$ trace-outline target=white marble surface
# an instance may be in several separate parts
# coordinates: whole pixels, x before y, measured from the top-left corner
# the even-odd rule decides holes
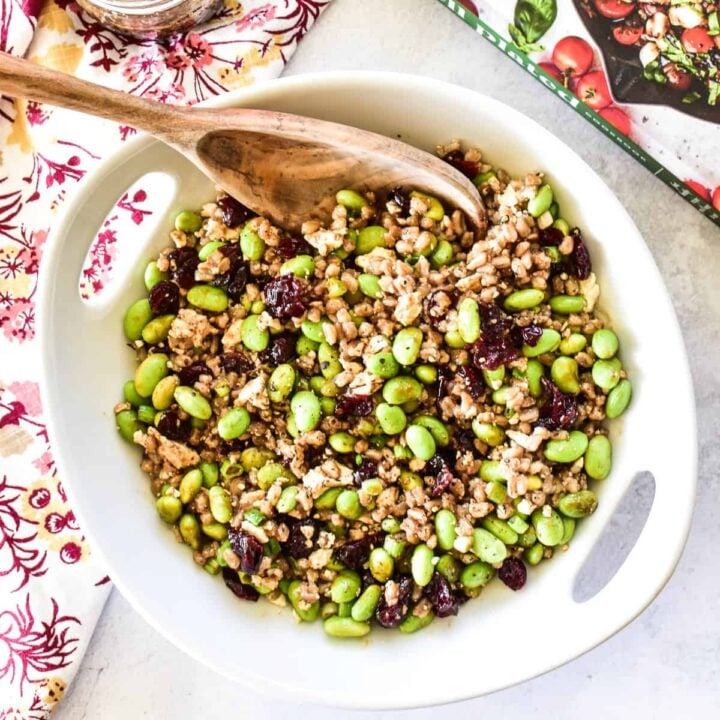
[[[696,385],[700,438],[699,496],[692,534],[675,576],[654,604],[634,623],[600,647],[552,673],[491,696],[453,706],[402,713],[380,713],[381,717],[415,720],[475,717],[606,720],[610,716],[645,718],[717,717],[720,698],[720,569],[716,549],[720,545],[719,498],[720,428],[720,231],[575,114],[433,0],[336,0],[303,43],[288,69],[289,74],[338,69],[382,69],[417,73],[452,81],[499,98],[530,115],[583,155],[626,205],[653,252],[671,292],[684,330]],[[116,591],[112,595],[72,688],[55,716],[59,720],[84,720],[228,718],[359,720],[372,714],[344,712],[264,697],[221,678],[175,649],[146,624]],[[672,378],[668,379],[669,411],[672,407]],[[672,440],[672,422],[668,422],[668,439]],[[432,682],[432,667],[423,674]]]

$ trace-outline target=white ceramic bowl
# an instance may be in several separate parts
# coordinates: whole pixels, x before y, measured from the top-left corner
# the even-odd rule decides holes
[[[696,452],[693,392],[680,332],[669,300],[650,253],[624,208],[599,178],[575,153],[536,123],[489,97],[427,78],[381,73],[330,73],[284,79],[215,99],[216,106],[244,105],[304,114],[349,124],[393,136],[430,150],[439,142],[458,137],[483,148],[489,161],[514,173],[544,169],[548,174],[565,217],[583,228],[603,290],[602,303],[618,328],[624,361],[634,381],[634,400],[622,423],[613,423],[615,453],[613,473],[598,488],[601,505],[595,515],[582,523],[569,551],[530,571],[526,588],[514,594],[497,581],[455,618],[436,622],[415,636],[377,630],[364,641],[332,641],[316,625],[296,625],[286,611],[264,602],[244,603],[199,569],[156,516],[147,480],[139,468],[139,450],[123,442],[115,432],[112,410],[134,368],[133,355],[125,346],[120,323],[125,308],[143,292],[142,268],[165,244],[174,213],[213,197],[213,187],[181,157],[149,137],[137,138],[106,159],[82,183],[53,234],[44,263],[41,308],[44,400],[57,462],[82,526],[117,586],[147,620],[181,649],[228,677],[267,691],[285,691],[318,702],[361,708],[394,708],[434,704],[477,696],[543,673],[577,656],[611,636],[641,612],[664,586],[678,561],[690,523],[695,488]],[[133,237],[129,267],[94,305],[81,301],[77,290],[79,273],[88,245],[109,208],[137,177],[157,170],[176,178],[173,199],[159,211],[160,230],[143,242]],[[639,540],[619,571],[599,594],[582,604],[570,596],[574,579],[637,471],[653,472],[657,484],[653,505]]]

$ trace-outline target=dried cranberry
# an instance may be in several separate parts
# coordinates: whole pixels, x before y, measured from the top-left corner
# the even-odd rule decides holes
[[[202,375],[208,375],[212,376],[212,373],[208,366],[200,362],[196,362],[182,369],[179,373],[180,384],[187,386],[191,386],[198,381]]]
[[[433,484],[430,493],[431,497],[438,497],[448,490],[454,479],[453,470],[455,464],[455,460],[450,451],[442,449],[433,456],[426,464],[423,470],[423,475],[433,477]]]
[[[173,314],[177,314],[180,302],[180,295],[178,286],[174,283],[170,281],[160,281],[150,290],[149,297],[150,308],[154,316]]]
[[[304,449],[304,464],[309,468],[317,466],[319,464],[325,453],[325,448],[320,446],[306,446]]]
[[[459,606],[457,599],[452,592],[450,585],[445,577],[435,571],[430,582],[426,587],[424,593],[432,605],[435,615],[441,618],[457,615]]]
[[[521,342],[533,347],[535,347],[541,338],[543,330],[539,325],[533,323],[527,326],[521,327],[518,328],[521,338]]]
[[[574,273],[578,279],[583,280],[588,278],[592,270],[592,266],[590,256],[579,229],[575,228],[572,232],[574,242],[573,251],[571,255],[571,260],[574,267]]]
[[[276,249],[278,254],[281,259],[286,260],[302,254],[311,255],[315,252],[313,248],[302,236],[294,235],[288,235],[280,238]]]
[[[225,567],[222,573],[225,584],[238,598],[253,602],[257,601],[259,597],[259,592],[250,585],[245,584],[240,581],[237,572]]]
[[[171,251],[168,257],[170,265],[170,273],[172,278],[182,289],[189,290],[195,283],[195,272],[199,263],[199,259],[196,250],[190,247],[184,246]]]
[[[277,318],[284,319],[302,316],[306,309],[306,298],[308,287],[306,282],[292,274],[287,274],[270,280],[264,290],[265,300],[268,311]]]
[[[408,575],[398,576],[396,580],[398,587],[398,597],[396,602],[392,604],[388,604],[384,590],[380,597],[376,612],[376,619],[381,626],[388,628],[393,628],[400,624],[408,615],[413,588],[413,581]]]
[[[464,154],[461,150],[456,149],[443,156],[442,159],[459,171],[464,175],[471,180],[477,176],[479,172],[479,168],[477,163],[470,161],[466,161],[464,158]]]
[[[540,243],[545,246],[551,245],[552,246],[558,246],[563,241],[564,235],[562,231],[557,228],[551,226],[540,231]]]
[[[235,302],[239,301],[250,279],[250,272],[246,265],[240,264],[234,271],[229,279],[226,287],[226,291],[229,297]]]
[[[458,369],[458,374],[464,381],[470,395],[475,399],[481,398],[485,393],[485,385],[481,373],[473,367],[467,366],[460,366]]]
[[[363,566],[368,560],[371,549],[371,544],[367,536],[358,540],[346,542],[336,550],[336,556],[339,561],[349,568],[357,571],[361,570]]]
[[[296,339],[294,334],[287,332],[273,337],[271,345],[265,350],[259,353],[259,360],[263,363],[269,364],[275,366],[289,361],[295,354],[295,349]]]
[[[388,197],[388,202],[394,202],[400,210],[402,215],[408,215],[410,212],[410,196],[399,186],[390,190]]]
[[[438,403],[447,396],[449,384],[453,376],[451,371],[445,366],[438,367],[438,376],[437,399]]]
[[[458,298],[457,293],[453,290],[435,290],[428,295],[423,302],[423,306],[424,314],[428,322],[434,329],[438,329],[441,322],[446,318],[448,311],[454,307]]]
[[[231,527],[228,533],[228,539],[233,550],[240,560],[239,570],[250,575],[257,573],[259,567],[263,557],[263,546],[255,537],[248,533]]]
[[[376,462],[367,458],[362,460],[361,464],[355,467],[353,471],[353,480],[356,486],[360,486],[363,481],[372,478],[376,478],[378,475],[378,466]]]
[[[463,452],[472,451],[476,448],[474,447],[475,435],[470,430],[462,429],[458,429],[453,433],[452,440],[452,444],[455,449]]]
[[[505,559],[502,566],[498,572],[498,578],[514,591],[521,589],[525,585],[527,577],[527,571],[525,566],[521,559],[512,556]]]
[[[220,363],[225,372],[234,372],[240,374],[248,372],[254,368],[254,364],[245,354],[237,352],[227,352],[220,355]]]
[[[310,520],[304,521],[288,521],[289,531],[289,535],[287,540],[284,544],[285,550],[289,556],[295,559],[300,559],[307,558],[313,550],[314,540],[316,538],[318,530],[314,522]],[[309,538],[306,533],[310,536]]]
[[[251,211],[245,206],[234,198],[230,196],[225,196],[217,200],[217,205],[221,210],[223,223],[230,228],[238,227],[242,223],[249,219],[252,215]]]
[[[187,440],[190,434],[191,428],[189,422],[181,420],[177,413],[171,409],[163,413],[157,424],[157,429],[159,433],[170,440],[183,442]]]
[[[578,417],[577,401],[574,396],[562,393],[556,385],[546,377],[542,377],[541,381],[543,388],[548,396],[541,409],[537,424],[552,430],[569,429]]]
[[[359,416],[368,416],[373,410],[373,404],[371,396],[365,395],[352,395],[346,394],[337,399],[336,404],[335,415],[340,418],[350,415]]]

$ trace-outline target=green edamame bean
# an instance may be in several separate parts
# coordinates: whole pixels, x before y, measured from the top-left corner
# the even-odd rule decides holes
[[[511,312],[520,311],[535,308],[544,301],[545,294],[542,290],[531,288],[515,291],[506,297],[503,303],[504,308]]]
[[[537,543],[526,549],[524,554],[526,562],[531,566],[536,566],[541,562],[544,556],[545,547],[542,543]]]
[[[353,452],[355,443],[355,438],[348,432],[341,431],[336,433],[331,434],[328,438],[328,442],[334,451],[341,454],[345,454]]]
[[[362,622],[369,621],[372,617],[376,609],[382,593],[382,589],[380,585],[373,585],[368,586],[361,594],[353,605],[351,611],[351,618],[357,622]]]
[[[409,196],[418,198],[424,201],[428,205],[428,210],[423,215],[423,216],[440,222],[443,218],[445,213],[442,205],[438,199],[430,195],[416,191],[412,191]]]
[[[564,525],[561,517],[555,510],[551,510],[548,516],[545,515],[542,509],[537,509],[532,513],[531,520],[539,541],[543,546],[552,547],[558,545],[562,539],[564,532]]]
[[[535,358],[546,353],[553,352],[558,348],[562,339],[560,333],[553,329],[546,328],[542,330],[542,334],[535,346],[524,344],[522,350],[524,356],[530,358]]]
[[[265,242],[252,227],[252,221],[246,223],[241,232],[239,242],[242,253],[245,258],[251,261],[257,261],[263,258],[265,250]]]
[[[136,411],[127,409],[117,413],[115,417],[116,425],[119,433],[123,439],[129,442],[133,442],[134,433],[144,428],[139,421]]]
[[[251,468],[259,469],[274,458],[274,456],[270,451],[254,447],[250,447],[242,451],[241,456],[241,461],[243,468],[246,472],[250,472]]]
[[[313,259],[310,255],[299,255],[285,261],[280,268],[280,275],[292,274],[300,278],[307,279],[313,276],[315,271],[315,263]]]
[[[513,530],[520,535],[526,532],[530,527],[529,523],[526,522],[523,518],[516,514],[513,515],[506,521],[508,526]]]
[[[235,439],[241,436],[246,432],[250,425],[251,421],[250,415],[246,409],[242,407],[237,407],[226,412],[220,419],[217,426],[218,434],[222,439],[227,440]]]
[[[632,387],[629,380],[625,379],[617,384],[609,393],[606,401],[605,412],[608,419],[613,419],[619,417],[627,408],[630,402],[632,395]]]
[[[331,585],[330,592],[331,600],[339,604],[353,601],[360,594],[361,586],[361,582],[359,574],[352,570],[343,570],[336,576]]]
[[[192,514],[187,513],[182,516],[178,522],[178,528],[183,541],[194,550],[199,549],[201,533],[200,524],[196,516]]]
[[[217,483],[219,476],[219,469],[217,463],[213,462],[201,462],[198,469],[202,472],[203,487],[209,488]]]
[[[268,395],[270,400],[276,403],[281,402],[292,393],[296,378],[296,372],[292,365],[285,363],[275,368],[270,376],[268,384]]]
[[[337,278],[328,278],[326,282],[327,292],[329,298],[341,298],[347,291],[347,287],[344,282],[343,282]]]
[[[297,497],[299,490],[298,486],[292,485],[283,489],[283,490],[276,504],[277,511],[281,513],[289,513],[293,511],[297,504]]]
[[[158,283],[162,281],[167,280],[168,276],[167,272],[160,271],[156,261],[150,261],[146,267],[144,273],[144,283],[148,292]]]
[[[357,278],[359,289],[365,295],[373,299],[381,299],[384,294],[380,284],[379,276],[367,273],[362,273]]]
[[[215,575],[219,574],[220,570],[220,566],[218,562],[215,558],[209,558],[203,565],[203,569],[211,575]]]
[[[152,318],[152,313],[148,298],[142,298],[131,305],[126,312],[123,319],[123,328],[126,338],[132,342],[139,341],[142,337],[142,331],[145,326]]]
[[[439,559],[435,567],[436,571],[446,578],[449,582],[454,583],[459,581],[461,570],[461,563],[456,558],[449,554],[444,554]]]
[[[159,344],[167,339],[172,324],[175,319],[175,315],[168,314],[156,317],[151,320],[143,327],[141,335],[144,342],[151,345]]]
[[[296,342],[296,352],[300,357],[305,356],[312,352],[316,352],[319,346],[319,342],[314,341],[302,334],[298,338]]]
[[[555,201],[553,201],[548,211],[551,215],[554,221],[558,216],[559,214],[559,204]]]
[[[348,519],[355,520],[359,518],[363,513],[363,509],[360,503],[358,493],[354,490],[346,489],[341,491],[336,500],[336,509],[339,514]]]
[[[314,322],[309,320],[304,320],[301,324],[301,332],[309,339],[319,344],[325,341],[325,336],[323,330],[323,325],[325,321]]]
[[[572,358],[565,356],[559,356],[553,362],[551,368],[551,378],[560,390],[564,393],[575,395],[580,392],[579,371],[578,363]]]
[[[417,417],[413,420],[413,424],[426,428],[430,432],[438,446],[445,447],[450,443],[450,434],[444,423],[434,416],[422,415]]]
[[[310,389],[316,393],[320,393],[321,388],[325,382],[325,379],[321,376],[312,376],[309,380]]]
[[[483,379],[490,389],[495,390],[499,389],[503,384],[506,374],[506,370],[504,365],[502,365],[497,368],[492,370],[483,369],[482,371]]]
[[[412,424],[407,429],[405,435],[406,444],[417,458],[421,460],[427,461],[436,453],[436,443],[430,431],[419,425]]]
[[[257,476],[258,487],[263,490],[267,490],[274,482],[280,478],[287,480],[294,480],[294,476],[281,464],[277,462],[271,462],[258,469]]]
[[[423,487],[423,480],[418,474],[410,471],[402,471],[400,477],[400,483],[403,490],[408,491],[414,488]]]
[[[182,505],[181,500],[173,496],[162,496],[156,500],[156,507],[158,514],[163,521],[169,524],[173,524],[178,521],[182,514]]]
[[[157,410],[167,410],[171,405],[174,399],[174,393],[179,384],[179,378],[175,375],[168,375],[159,381],[153,390],[151,398],[153,407]]]
[[[321,605],[320,614],[321,619],[324,620],[330,617],[338,615],[339,606],[337,604],[330,601],[325,603]]]
[[[590,478],[597,480],[603,480],[609,475],[612,464],[612,448],[611,443],[608,437],[604,435],[595,435],[589,440],[588,447],[585,453],[584,462],[584,467],[585,471]]]
[[[480,471],[480,476],[484,481],[489,482],[504,483],[506,482],[506,478],[502,472],[502,465],[500,461],[483,460],[481,464]]]
[[[429,612],[425,615],[421,617],[410,612],[402,622],[397,626],[399,631],[400,632],[406,634],[414,633],[430,625],[434,618],[433,612]]]
[[[361,489],[367,493],[372,497],[376,497],[380,495],[384,488],[382,481],[378,478],[370,478],[363,481],[362,480]]]
[[[447,346],[453,349],[460,349],[465,347],[465,343],[459,331],[452,330],[445,333],[444,337],[444,341]]]
[[[490,532],[501,541],[507,545],[515,545],[518,541],[518,535],[515,530],[512,529],[508,523],[496,517],[485,517],[482,522],[482,527]]]
[[[141,405],[137,410],[137,416],[139,421],[148,425],[153,424],[156,414],[156,410],[154,407],[147,405]]]
[[[402,557],[407,546],[405,541],[397,539],[389,535],[385,537],[383,544],[383,549],[395,560],[400,560]],[[400,530],[400,527],[398,523],[398,529],[396,532]]]
[[[386,229],[381,226],[372,225],[361,229],[358,234],[355,251],[356,256],[369,253],[374,249],[378,247],[386,247]]]
[[[225,311],[228,305],[228,297],[224,290],[205,284],[200,284],[192,287],[188,292],[186,297],[188,302],[194,306],[205,311],[219,313]]]
[[[381,525],[382,530],[387,533],[396,533],[400,532],[401,528],[401,523],[399,519],[392,516],[388,516],[382,520]]]
[[[339,360],[339,354],[338,350],[327,342],[321,342],[318,351],[318,361],[323,378],[332,379],[342,371],[342,366]]]
[[[198,214],[194,212],[185,210],[180,212],[175,218],[175,228],[179,231],[193,233],[199,231],[202,226],[202,217]]]
[[[544,451],[544,456],[552,462],[563,463],[570,463],[574,462],[582,456],[587,449],[589,442],[587,437],[582,431],[571,431],[568,438],[564,440],[549,440],[546,444]]]
[[[570,235],[571,230],[569,225],[566,220],[562,218],[558,218],[553,222],[552,227],[553,227],[561,231],[564,237]]]
[[[496,177],[496,172],[491,169],[490,170],[477,174],[473,179],[473,184],[479,187],[481,185],[488,182],[492,178]]]
[[[470,297],[466,297],[458,304],[458,331],[464,342],[468,344],[476,342],[480,336],[481,330],[481,326],[479,309],[477,301]]]
[[[394,571],[394,560],[390,553],[383,547],[376,547],[371,551],[368,562],[368,567],[372,575],[378,582],[383,583],[390,579]]]
[[[487,530],[483,528],[475,528],[473,532],[473,542],[472,551],[479,559],[491,564],[495,564],[503,561],[507,555],[507,549],[504,543]]]
[[[533,198],[528,201],[527,210],[533,217],[537,218],[544,214],[549,209],[553,202],[553,192],[550,186],[546,184],[540,187],[534,198]]]
[[[147,404],[148,398],[140,396],[135,388],[134,380],[127,380],[123,387],[123,395],[125,400],[136,407]]]
[[[620,381],[622,369],[622,364],[618,358],[596,360],[591,371],[593,382],[604,391],[608,392],[618,385]]]
[[[518,545],[523,548],[528,548],[533,546],[537,541],[537,535],[534,528],[529,525],[526,531],[519,535]],[[519,517],[517,514],[512,517]]]
[[[318,510],[330,510],[335,509],[338,496],[342,493],[342,488],[338,487],[330,488],[321,494],[314,502],[314,507]]]
[[[575,519],[583,518],[591,514],[596,510],[598,503],[597,497],[595,493],[589,490],[582,490],[577,492],[564,495],[558,502],[558,508],[561,513],[567,517]]]
[[[381,352],[369,357],[366,363],[367,369],[376,376],[385,379],[389,379],[395,376],[400,371],[400,366],[392,352]]]
[[[180,407],[192,417],[201,420],[208,420],[212,414],[212,408],[209,402],[200,392],[193,388],[186,386],[177,386],[174,392],[174,398]]]
[[[460,575],[460,582],[465,588],[472,589],[478,588],[487,584],[492,578],[494,574],[494,570],[488,563],[481,561],[476,561],[464,567]]]
[[[559,544],[561,546],[568,544],[572,538],[574,534],[576,526],[576,522],[574,518],[563,517],[564,532]]]
[[[492,396],[491,396],[493,403],[501,405],[506,405],[508,401],[509,395],[511,389],[510,386],[503,386],[492,393]]]
[[[453,512],[447,509],[440,509],[435,516],[435,529],[439,547],[444,550],[449,550],[453,549],[454,543],[457,536],[456,531],[457,520]]]
[[[167,365],[169,359],[167,355],[162,353],[156,353],[145,358],[136,369],[134,380],[135,389],[140,396],[145,397],[150,397],[158,383],[169,373]]]
[[[537,359],[529,359],[525,375],[528,386],[528,390],[532,397],[540,397],[542,393],[542,384],[541,380],[544,375],[544,366]]]
[[[377,407],[375,413],[383,432],[389,435],[395,435],[400,433],[406,428],[406,417],[404,412],[401,407],[390,405],[386,403],[380,403]]]
[[[383,400],[392,405],[401,405],[409,401],[421,399],[423,388],[422,384],[412,377],[406,376],[396,376],[386,381],[383,386],[382,391]]]
[[[302,592],[301,587],[303,583],[299,580],[293,580],[289,585],[286,593],[289,601],[294,611],[300,620],[306,622],[312,622],[316,620],[320,613],[320,604],[319,600],[306,607],[302,600]]]
[[[256,508],[250,508],[244,511],[243,518],[257,527],[261,525],[265,522],[267,518],[261,511]]]
[[[219,475],[226,479],[231,479],[239,476],[243,473],[243,468],[241,464],[235,463],[228,458],[219,466]],[[212,487],[212,483],[211,485],[206,485],[206,487]]]
[[[193,469],[184,474],[179,486],[179,496],[182,504],[187,504],[191,502],[200,490],[203,484],[203,477],[202,472],[198,469]]]
[[[336,202],[352,212],[359,212],[364,206],[365,208],[368,204],[367,200],[359,193],[353,190],[348,189],[344,189],[336,192]]]
[[[249,315],[243,321],[241,327],[241,340],[244,346],[249,350],[256,352],[260,352],[264,350],[269,346],[270,334],[268,328],[261,328],[258,323],[259,316],[255,315]]]
[[[222,541],[227,538],[228,531],[226,525],[219,523],[209,523],[211,524],[202,525],[201,528],[202,533],[213,540]]]
[[[574,313],[579,313],[583,311],[585,307],[585,298],[581,295],[574,296],[566,295],[558,295],[550,298],[549,303],[552,310],[557,313],[566,315]]]
[[[300,433],[310,432],[316,428],[322,417],[322,410],[317,396],[312,391],[299,391],[293,396],[290,404],[297,428]]]
[[[425,544],[421,543],[416,546],[411,557],[411,574],[416,584],[420,587],[424,587],[430,583],[434,570],[433,561],[434,555],[432,550]]]
[[[485,492],[486,492],[487,499],[499,505],[505,501],[507,494],[507,489],[500,483],[496,482],[492,482],[487,484]]]
[[[397,333],[393,341],[392,350],[392,354],[400,365],[407,366],[414,364],[418,357],[423,340],[423,333],[419,328],[413,327],[404,328]]]
[[[220,485],[215,485],[208,490],[208,495],[210,511],[214,519],[220,523],[228,523],[232,516],[232,510],[231,497],[228,491]]]
[[[200,261],[204,262],[215,252],[226,245],[226,243],[222,241],[210,241],[201,247],[198,253],[198,257]]]
[[[574,355],[582,351],[586,347],[587,341],[586,337],[579,333],[573,333],[562,340],[559,346],[559,351],[564,355]]]
[[[323,628],[326,634],[332,637],[345,638],[356,638],[366,636],[370,631],[370,624],[356,621],[350,617],[342,617],[335,615],[324,620],[323,624]]]
[[[592,336],[591,345],[593,351],[598,358],[607,360],[615,356],[619,348],[619,341],[616,334],[608,328],[597,330]]]
[[[438,243],[434,251],[430,256],[431,265],[435,268],[441,268],[451,263],[454,256],[454,250],[452,244],[448,241],[442,238]]]
[[[426,385],[433,384],[437,379],[437,369],[431,365],[420,365],[415,368],[415,376],[421,382]]]
[[[492,447],[500,445],[505,439],[505,433],[503,429],[494,424],[479,422],[477,418],[472,421],[471,427],[475,436],[483,442]]]

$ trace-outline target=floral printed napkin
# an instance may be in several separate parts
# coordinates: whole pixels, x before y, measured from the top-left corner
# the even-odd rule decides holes
[[[77,668],[107,596],[111,581],[91,552],[65,496],[44,423],[37,381],[39,365],[35,318],[37,284],[44,244],[52,242],[52,226],[67,196],[98,160],[137,131],[29,101],[0,99],[0,720],[39,720],[47,717],[62,697]],[[227,0],[219,16],[202,26],[162,42],[136,41],[118,35],[100,25],[70,0],[0,0],[0,50],[24,56],[35,62],[108,86],[169,103],[192,104],[217,94],[278,76],[299,42],[330,0]],[[101,291],[113,267],[115,243],[121,226],[141,225],[152,212],[145,189],[135,186],[118,202],[97,237],[81,280],[85,296]]]

